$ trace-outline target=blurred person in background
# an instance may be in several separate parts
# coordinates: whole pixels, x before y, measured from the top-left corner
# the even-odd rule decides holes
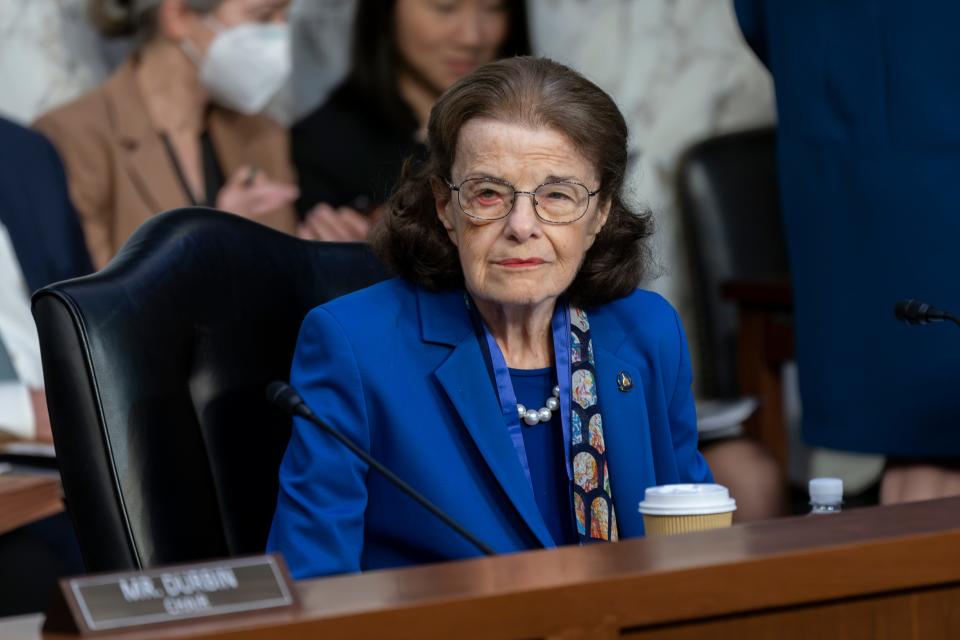
[[[40,135],[4,119],[0,119],[0,147],[5,151],[0,158],[0,432],[18,439],[52,441],[46,406],[38,338],[30,310],[30,293],[50,283],[86,274],[92,270],[75,213],[69,201],[63,167],[52,145]]]
[[[345,81],[333,92],[328,101],[293,127],[292,148],[301,191],[298,209],[304,220],[300,235],[314,239],[344,241],[365,239],[376,214],[396,182],[405,158],[422,152],[427,119],[433,104],[446,88],[482,64],[500,57],[528,54],[529,48],[525,3],[496,0],[360,0],[354,24],[351,68]]]
[[[954,273],[960,224],[957,213],[960,178],[960,76],[955,70],[960,48],[955,31],[960,18],[960,4],[954,0],[908,3],[885,0],[821,1],[796,3],[767,0],[735,0],[742,33],[773,75],[777,93],[779,182],[793,288],[799,377],[803,408],[803,436],[811,445],[858,453],[886,454],[887,460],[879,492],[882,504],[960,495],[960,398],[955,389],[960,373],[960,344],[954,326],[908,327],[894,320],[893,308],[898,299],[915,298],[949,310],[960,308],[960,284]],[[827,310],[854,309],[856,320],[850,322]]]
[[[290,44],[285,12],[289,0],[90,0],[91,16],[105,34],[135,34],[140,45],[102,86],[40,118],[34,126],[50,138],[64,159],[72,201],[79,214],[90,255],[96,268],[103,267],[138,226],[159,211],[192,205],[207,205],[242,215],[287,232],[295,231],[296,219],[292,204],[297,194],[286,132],[273,120],[261,114],[290,73]]]
[[[34,440],[49,443],[52,439],[44,388],[38,336],[30,311],[30,292],[53,282],[85,274],[92,270],[75,214],[69,201],[63,167],[52,145],[40,135],[4,119],[0,119],[0,208],[0,439]],[[83,572],[83,564],[67,513],[60,513],[0,535],[0,617],[23,614],[46,608],[58,578]]]

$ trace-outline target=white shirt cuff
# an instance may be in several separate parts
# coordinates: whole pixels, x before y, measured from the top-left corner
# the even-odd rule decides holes
[[[31,440],[36,437],[36,430],[35,417],[28,387],[18,382],[8,382],[0,382],[0,430],[19,438]]]

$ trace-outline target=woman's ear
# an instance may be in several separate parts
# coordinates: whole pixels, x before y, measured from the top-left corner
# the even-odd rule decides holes
[[[612,205],[612,198],[607,198],[606,200],[599,203],[596,213],[590,222],[590,227],[588,231],[589,239],[587,248],[589,249],[604,226],[607,223]]]
[[[437,176],[433,176],[430,180],[437,215],[447,232],[454,245],[457,245],[456,229],[452,216],[452,191],[445,181]]]

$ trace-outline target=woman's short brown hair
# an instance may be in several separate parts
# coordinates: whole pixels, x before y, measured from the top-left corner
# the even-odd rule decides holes
[[[157,32],[157,13],[162,0],[87,0],[88,16],[101,35],[108,38],[134,36],[138,44],[142,44],[154,38]],[[185,0],[184,4],[190,9],[202,13],[208,13],[216,9],[221,0]]]
[[[544,58],[515,57],[486,64],[448,89],[433,107],[428,124],[428,154],[425,162],[408,161],[371,240],[376,254],[400,276],[431,290],[446,290],[464,287],[464,279],[458,253],[436,213],[431,178],[449,179],[460,131],[466,121],[480,117],[537,128],[548,128],[564,134],[596,168],[600,183],[599,203],[611,202],[608,219],[588,253],[567,293],[572,303],[582,307],[596,306],[627,295],[639,286],[651,255],[646,241],[653,229],[650,214],[634,212],[623,199],[624,179],[627,163],[627,124],[613,100],[604,91],[572,69]]]

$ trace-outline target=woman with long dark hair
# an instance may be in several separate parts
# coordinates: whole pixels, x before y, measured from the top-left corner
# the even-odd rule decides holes
[[[396,182],[405,159],[421,151],[430,109],[444,90],[482,64],[498,58],[530,53],[524,3],[499,0],[360,0],[354,24],[352,66],[347,78],[331,95],[328,101],[293,127],[292,150],[301,190],[298,208],[306,223],[300,227],[304,236],[324,240],[364,240],[374,217]]]

